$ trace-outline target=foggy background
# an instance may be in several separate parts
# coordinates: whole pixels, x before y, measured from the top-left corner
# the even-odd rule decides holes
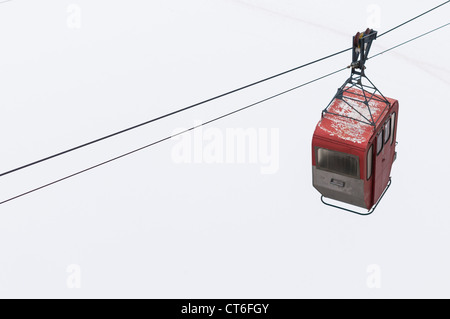
[[[193,153],[202,152],[208,140],[196,145],[192,136],[192,154],[180,163],[176,156],[182,138],[170,140],[99,168],[0,206],[0,297],[43,298],[448,298],[450,285],[448,243],[450,239],[450,218],[446,201],[450,176],[447,146],[449,109],[448,92],[450,86],[449,27],[368,61],[366,73],[383,94],[399,100],[398,157],[392,169],[392,185],[372,217],[361,217],[323,206],[311,180],[311,138],[322,111],[351,72],[342,72],[204,127],[202,138],[219,140],[229,130],[257,131],[258,147],[267,147],[275,169],[269,174],[263,174],[264,159],[258,152],[254,161],[209,163],[202,158],[196,162]],[[15,0],[0,4],[0,168],[2,172],[161,115],[350,47],[354,33],[371,27],[382,33],[442,2],[393,1],[195,0],[109,1]],[[179,128],[187,128],[349,65],[351,51],[263,84],[53,160],[0,178],[0,201],[167,136]],[[374,41],[372,55],[450,21],[450,5],[445,6]]]

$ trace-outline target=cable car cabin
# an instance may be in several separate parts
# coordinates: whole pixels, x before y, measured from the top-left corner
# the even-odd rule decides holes
[[[312,141],[312,156],[313,186],[325,197],[370,210],[374,209],[390,183],[390,174],[392,165],[396,157],[396,134],[399,104],[397,100],[386,98],[380,94],[365,92],[364,87],[360,88],[353,86],[344,90],[340,89],[328,107],[323,111],[321,121],[317,124]]]

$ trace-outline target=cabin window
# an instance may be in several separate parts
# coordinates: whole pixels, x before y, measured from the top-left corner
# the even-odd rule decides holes
[[[394,141],[395,129],[395,119],[396,113],[393,113],[391,116],[391,145],[392,145]]]
[[[366,172],[367,180],[369,180],[370,179],[372,175],[373,165],[373,145],[371,145],[367,153],[367,159]]]
[[[384,144],[386,144],[389,140],[391,133],[391,124],[390,120],[391,122],[390,118],[385,124],[384,129]]]
[[[383,131],[381,130],[377,135],[376,141],[377,151],[377,155],[380,154],[380,153],[383,148]]]
[[[359,157],[349,154],[330,150],[322,148],[318,148],[317,151],[316,163],[318,168],[331,171],[337,173],[350,176],[359,178]]]

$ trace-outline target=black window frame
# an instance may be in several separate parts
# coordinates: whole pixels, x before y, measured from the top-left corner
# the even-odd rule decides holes
[[[373,153],[373,144],[371,144],[367,152],[366,165],[366,180],[369,181],[373,175],[373,168],[374,164]],[[369,158],[371,162],[370,169],[370,173],[369,170]]]
[[[395,135],[396,123],[395,123],[397,115],[396,116],[396,112],[393,112],[391,115],[391,145],[393,144],[395,139]]]
[[[377,133],[375,141],[376,145],[376,150],[377,156],[381,153],[384,147],[384,128]],[[381,147],[378,151],[379,142],[379,139],[381,135]]]
[[[388,143],[390,139],[391,135],[391,119],[389,115],[389,120],[386,121],[383,127],[383,143],[384,145]],[[386,132],[386,128],[387,126],[389,130],[389,134],[386,138],[387,133]]]

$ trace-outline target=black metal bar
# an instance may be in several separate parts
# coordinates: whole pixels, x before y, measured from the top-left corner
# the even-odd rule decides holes
[[[345,101],[343,97],[342,100],[343,101],[355,111],[366,120],[367,120],[367,122],[371,124],[372,122],[361,113],[346,101]]]
[[[365,100],[365,105],[367,106],[371,120],[371,123],[375,123],[371,110],[369,103],[374,94],[373,92],[369,101],[367,98],[366,93],[366,92],[363,88],[362,90]]]
[[[333,102],[340,93],[342,90],[340,87],[337,92],[330,102],[327,106],[322,112],[322,116],[332,104]]]
[[[364,101],[360,99],[352,98],[348,96],[345,96],[346,99],[351,100],[357,102],[364,103]]]
[[[327,106],[322,112],[322,117],[326,114],[330,114],[352,120],[375,127],[376,127],[382,116],[391,105],[387,99],[370,80],[364,75],[365,66],[373,41],[377,36],[377,31],[371,30],[367,30],[362,35],[359,33],[353,37],[353,43],[351,71],[351,75],[340,88],[329,104]],[[350,116],[334,113],[328,111],[336,99],[340,100],[347,104],[351,109],[365,120],[359,120]],[[375,120],[370,104],[371,101],[375,101],[386,104],[379,117]],[[353,101],[364,104],[367,108],[370,119],[364,115],[362,113],[349,103],[349,101]],[[369,85],[363,84],[363,79],[367,80],[371,84]],[[351,92],[355,88],[362,92]]]
[[[390,106],[391,104],[388,100],[381,92],[372,82],[368,77],[365,77],[376,90],[383,98],[388,105]]]
[[[390,188],[392,182],[390,177],[387,186],[380,197],[376,203],[367,213],[363,213],[359,212],[346,208],[328,203],[324,201],[324,197],[325,198],[322,194],[321,199],[322,203],[328,206],[339,209],[345,211],[362,216],[368,216],[372,214],[374,212],[378,205],[379,204],[389,188]]]
[[[365,75],[365,62],[367,61],[368,57],[372,44],[373,40],[375,40],[377,36],[377,31],[368,29],[362,34],[358,33],[353,37],[352,56],[352,62],[351,66],[352,70],[352,75],[357,74],[363,76]],[[356,69],[360,69],[359,73]]]
[[[324,113],[337,116],[345,118],[359,122],[367,125],[374,126],[373,124],[369,122],[365,122],[361,120],[356,119],[345,115],[335,113],[327,111],[326,109],[324,112]]]
[[[362,87],[371,88],[369,89],[376,90],[376,87],[369,86],[367,85],[361,84]]]
[[[387,99],[381,92],[378,88],[377,89],[373,83],[372,83],[370,79],[366,77],[367,81],[369,81],[371,85],[373,85],[376,89],[377,90],[374,92],[378,92],[380,96],[384,99],[384,101],[386,104],[385,108],[383,110],[380,115],[383,114],[387,109],[391,107],[391,104]],[[382,117],[380,116],[379,116],[377,120],[376,119],[375,124],[377,124]]]
[[[348,90],[344,90],[350,94],[363,98],[365,97],[364,95],[356,93],[357,92],[352,92]],[[377,99],[380,100],[378,101],[384,102],[384,100]],[[363,89],[358,87],[358,89],[363,90]],[[358,100],[362,102],[364,101],[362,100]]]

